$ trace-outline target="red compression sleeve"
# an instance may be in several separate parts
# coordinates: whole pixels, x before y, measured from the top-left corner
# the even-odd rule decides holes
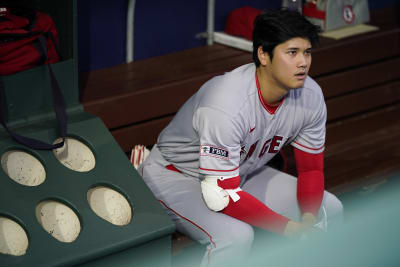
[[[241,197],[236,203],[230,198],[228,205],[222,212],[230,216],[254,226],[274,232],[279,233],[283,233],[287,224],[289,220],[285,217],[275,212],[270,209],[263,203],[248,193],[243,191],[236,192]],[[240,181],[240,176],[232,178],[218,181],[219,186],[225,189],[234,189],[239,187]]]
[[[294,152],[298,174],[297,191],[297,197],[300,208],[303,213],[309,212],[316,216],[317,216],[322,200],[324,192],[324,184],[323,161],[323,152],[317,154],[313,154],[302,151],[294,147]]]

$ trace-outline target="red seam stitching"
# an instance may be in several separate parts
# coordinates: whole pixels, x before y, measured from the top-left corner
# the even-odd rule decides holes
[[[202,231],[209,237],[210,241],[214,247],[215,249],[216,247],[216,245],[212,238],[212,237],[208,232],[198,225],[189,219],[183,216],[171,208],[166,205],[162,200],[157,200],[162,204],[168,209],[175,213],[177,215],[185,220],[186,220],[192,224],[197,227]]]
[[[201,227],[189,219],[183,216],[171,208],[166,205],[162,200],[158,200],[162,205],[180,217],[185,220],[189,222],[198,228],[207,235],[209,239],[211,244],[216,248],[216,245],[212,238],[212,236],[206,231]],[[212,248],[208,250],[208,265],[210,261],[210,255],[213,248]]]

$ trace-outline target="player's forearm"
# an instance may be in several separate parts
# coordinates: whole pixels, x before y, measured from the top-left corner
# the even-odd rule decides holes
[[[295,232],[300,224],[293,222],[289,225],[289,219],[273,211],[260,201],[247,192],[241,190],[240,186],[240,176],[238,175],[233,177],[213,176],[206,176],[204,180],[201,183],[203,198],[208,208],[214,211],[220,211],[230,216],[254,226],[274,232],[284,234]]]
[[[309,171],[307,172],[303,172],[299,173],[298,179],[297,190],[297,197],[298,201],[302,214],[309,213],[313,214],[316,218],[322,202],[324,191],[324,176],[322,171]]]
[[[228,204],[226,208],[221,211],[230,216],[245,222],[249,223],[251,225],[271,231],[279,233],[283,233],[289,220],[283,216],[273,211],[269,208],[263,203],[248,193],[240,190],[236,193],[239,198],[236,197],[232,198],[232,195],[230,195]],[[218,181],[218,185],[222,188],[226,190],[235,189],[239,188],[240,180],[240,175],[230,179],[226,179]]]
[[[309,213],[312,213],[316,218],[321,204],[324,192],[324,184],[323,161],[323,153],[316,154],[312,154],[302,151],[298,149],[294,149],[294,151],[298,173],[297,192],[297,198],[302,214]]]
[[[243,191],[237,193],[240,197],[240,200],[233,202],[231,198],[228,205],[222,212],[230,216],[254,226],[274,232],[283,234],[289,221],[287,218],[275,212],[270,209],[263,203],[248,193]]]

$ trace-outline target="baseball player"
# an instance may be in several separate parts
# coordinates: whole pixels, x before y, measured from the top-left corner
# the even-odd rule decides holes
[[[224,262],[235,262],[249,254],[254,235],[253,226],[287,236],[297,235],[318,224],[325,228],[341,218],[343,211],[341,203],[336,197],[324,190],[323,155],[325,139],[326,107],[321,89],[315,81],[307,75],[311,64],[311,46],[318,42],[319,28],[295,12],[269,10],[256,17],[253,33],[253,63],[244,65],[208,81],[182,106],[172,121],[161,133],[149,156],[138,169],[144,180],[176,224],[177,230],[208,247],[202,261],[202,266],[218,266]],[[298,177],[291,176],[266,165],[284,145],[293,146],[298,173]]]

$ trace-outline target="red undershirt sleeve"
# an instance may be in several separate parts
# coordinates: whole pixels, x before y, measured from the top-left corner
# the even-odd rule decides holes
[[[250,194],[244,191],[240,191],[236,193],[241,197],[236,203],[230,198],[228,206],[222,211],[223,213],[254,226],[274,232],[279,233],[283,233],[289,220],[285,217],[275,212],[269,208],[263,203],[254,197]],[[240,176],[235,177],[221,181],[218,181],[218,185],[222,188],[227,189],[234,189],[239,187],[240,181]]]
[[[317,217],[323,197],[324,191],[323,153],[313,154],[305,152],[294,147],[294,152],[298,174],[297,191],[297,197],[300,208],[303,214],[307,212],[311,213]]]
[[[240,220],[246,222],[251,225],[274,232],[279,233],[283,233],[289,220],[285,217],[275,212],[269,208],[263,203],[245,191],[241,191],[237,193],[240,197],[240,200],[234,203],[231,198],[229,204],[222,212],[230,216]]]

